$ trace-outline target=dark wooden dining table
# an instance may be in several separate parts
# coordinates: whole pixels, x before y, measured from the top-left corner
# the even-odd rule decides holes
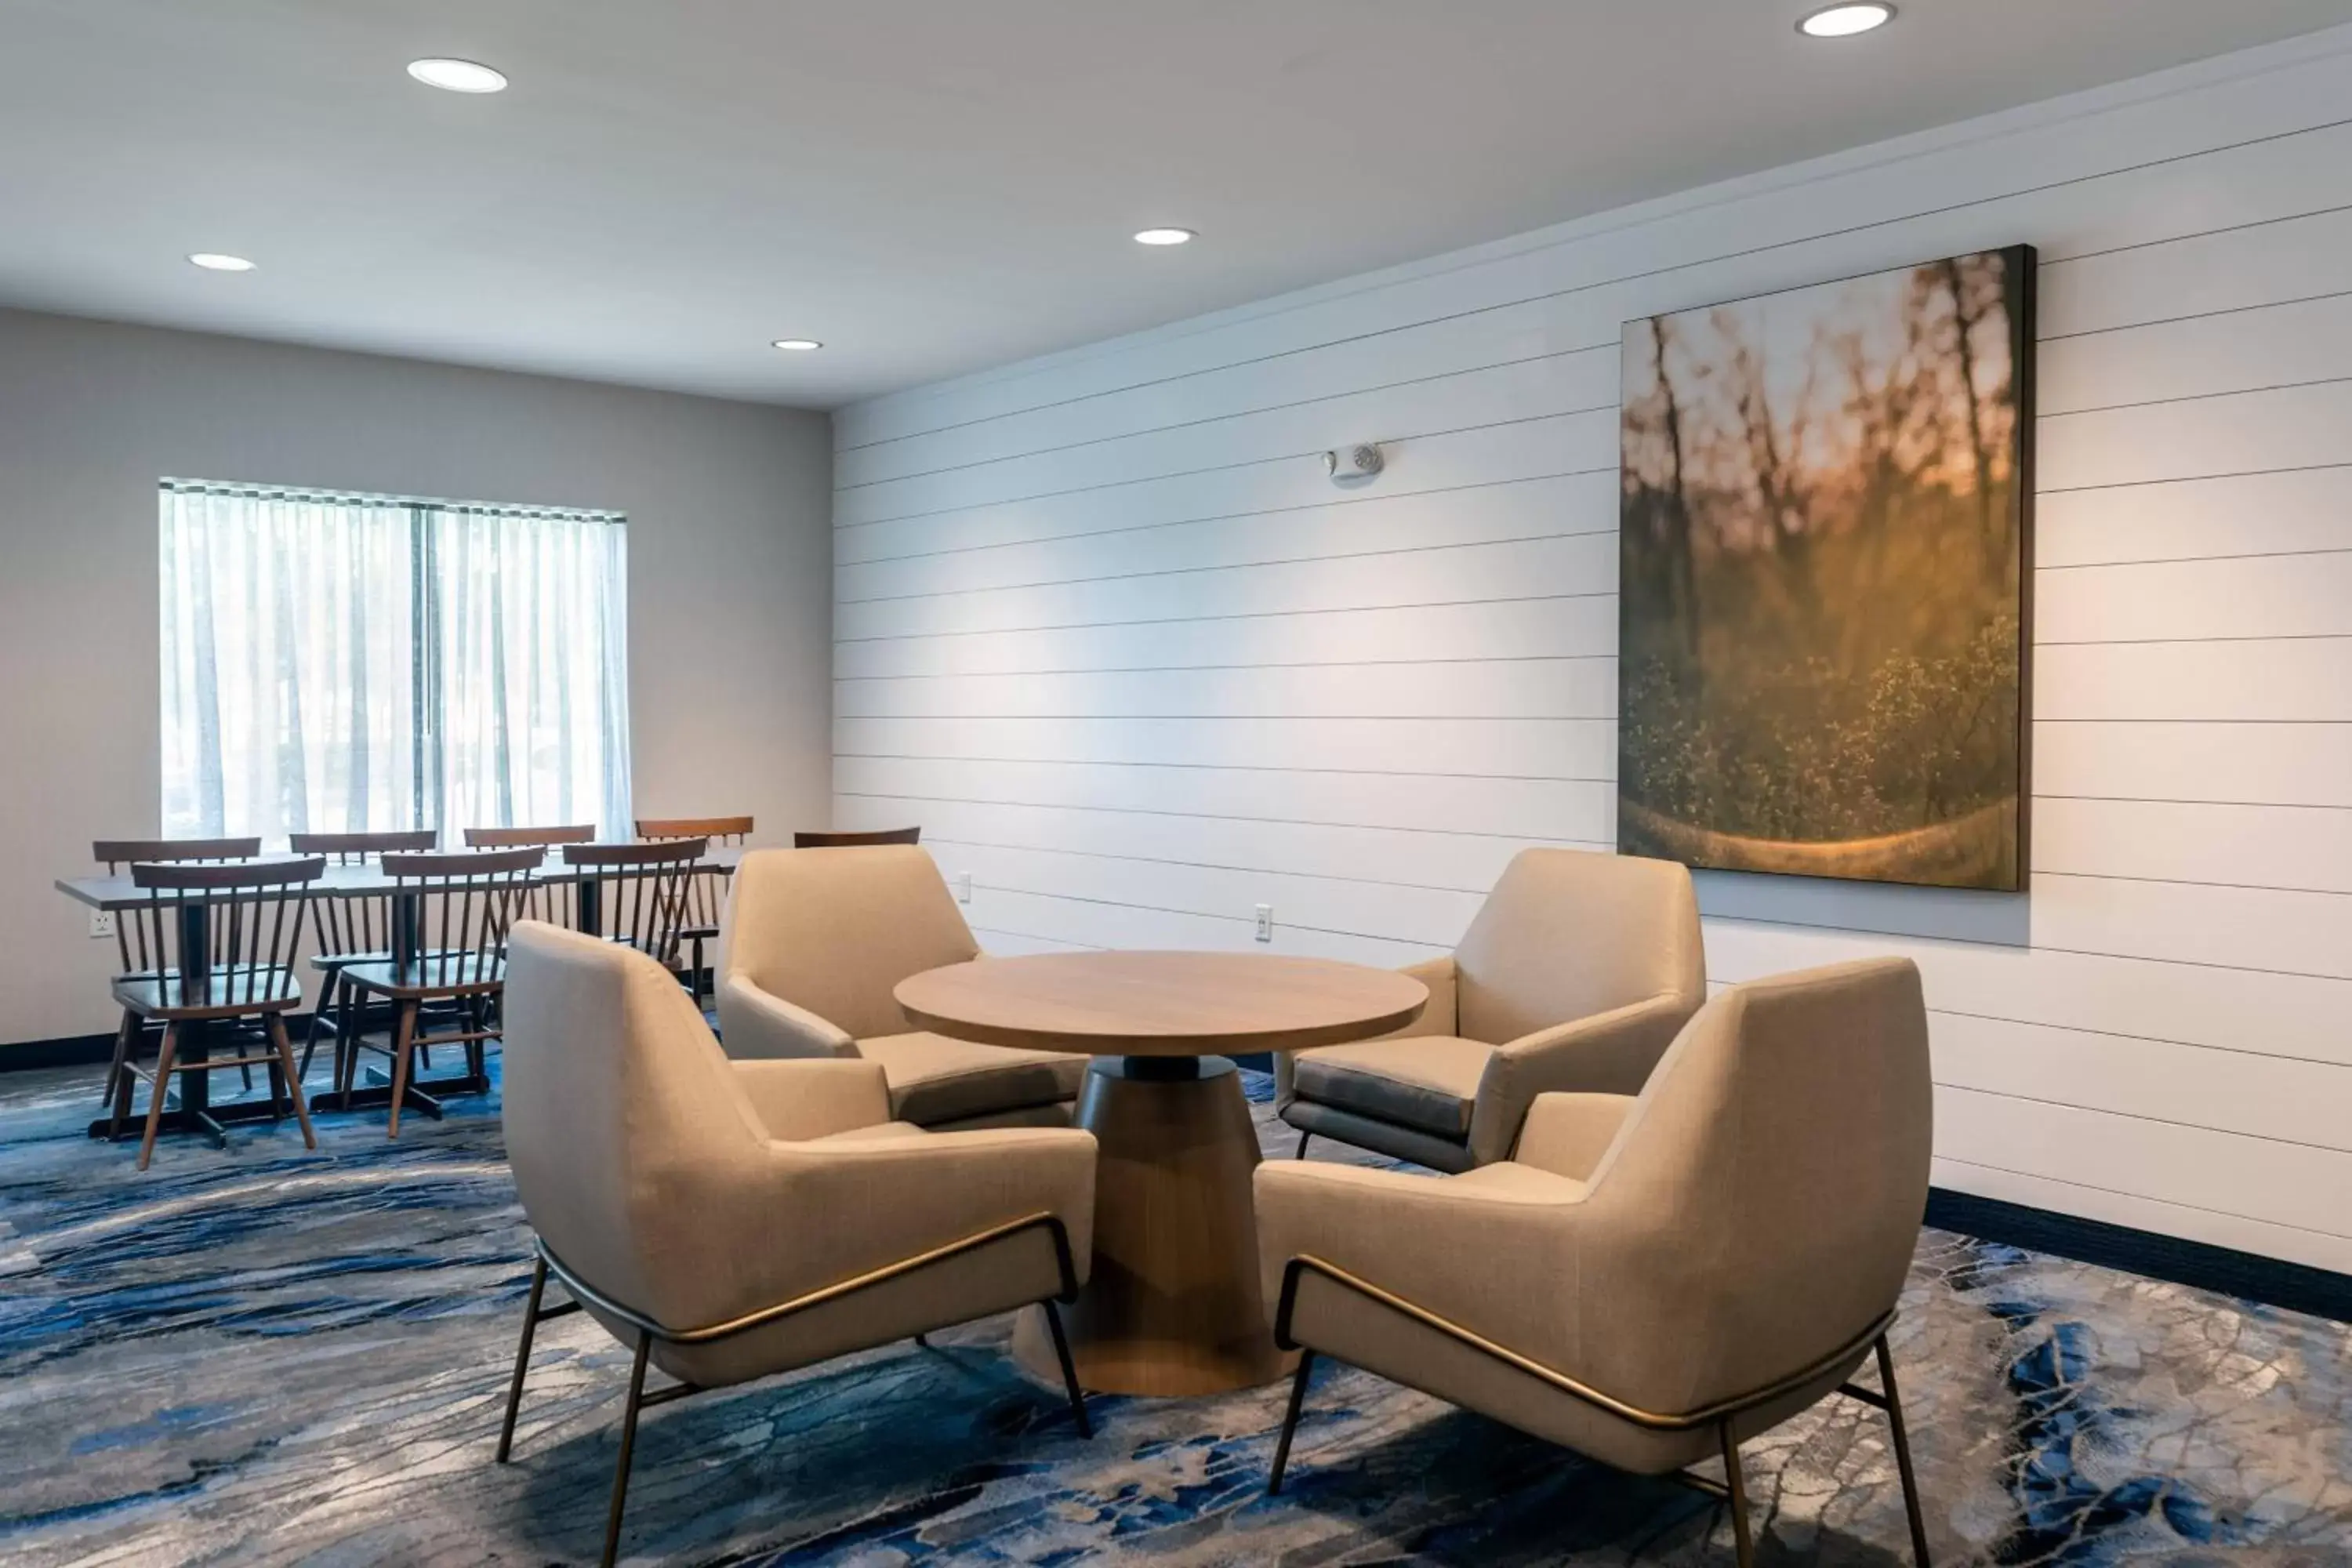
[[[58,879],[56,889],[90,909],[118,913],[148,908],[159,900],[179,910],[182,967],[193,963],[199,990],[212,953],[209,905],[194,897],[185,901],[137,887],[128,873]],[[420,887],[391,879],[377,862],[346,865],[330,864],[313,882],[268,892],[272,898],[383,897],[391,899],[394,954],[413,944],[419,921]],[[276,1119],[279,1110],[268,1095],[215,1104],[209,1099],[209,1073],[198,1071],[180,1076],[179,1104],[164,1112],[159,1130],[197,1132],[224,1146],[228,1124]],[[558,848],[550,848],[543,867],[530,875],[540,885],[577,885],[573,902],[575,929],[601,935],[604,917],[598,876],[610,868],[566,866]],[[488,1091],[488,1079],[468,1073],[412,1082],[408,1105],[436,1112],[441,1096]],[[311,1100],[312,1111],[388,1107],[392,1094],[389,1083],[358,1088],[347,1096],[321,1091]],[[207,1059],[209,1026],[194,1022],[181,1026],[178,1059],[190,1065]],[[694,865],[697,873],[730,876],[745,852],[740,847],[714,847]],[[100,1116],[89,1125],[89,1137],[111,1138],[114,1119]],[[290,856],[265,856],[261,861],[303,858]]]

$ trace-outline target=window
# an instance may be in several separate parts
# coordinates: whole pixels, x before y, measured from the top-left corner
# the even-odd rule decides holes
[[[339,495],[166,479],[161,496],[163,830],[170,836],[256,835],[280,844],[291,831],[370,831],[436,826],[454,844],[464,826],[596,821],[605,837],[626,837],[631,816],[625,660],[625,520],[612,514]]]

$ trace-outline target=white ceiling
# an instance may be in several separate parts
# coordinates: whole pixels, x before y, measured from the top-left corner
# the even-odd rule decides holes
[[[1811,41],[1792,30],[1804,0],[0,0],[0,303],[801,405],[827,405],[1175,319],[1756,170],[2352,19],[2352,0],[1905,0],[1895,25],[1859,40]],[[418,87],[403,67],[424,54],[480,58],[511,75],[506,94],[467,98]],[[1146,250],[1127,237],[1157,222],[1199,228],[1192,246]],[[226,277],[187,266],[194,249],[249,255],[261,270]],[[765,345],[786,334],[824,339],[822,353],[787,356]]]

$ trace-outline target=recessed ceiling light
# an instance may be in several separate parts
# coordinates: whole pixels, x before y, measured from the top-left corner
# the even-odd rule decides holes
[[[790,352],[811,352],[820,349],[823,345],[819,341],[803,338],[787,338],[773,341],[772,346],[776,349]]]
[[[1133,238],[1138,243],[1149,246],[1177,246],[1184,244],[1196,237],[1195,232],[1187,228],[1173,226],[1160,226],[1142,229],[1134,234]]]
[[[1893,5],[1874,0],[1865,3],[1836,4],[1811,13],[1799,22],[1800,30],[1809,36],[1818,37],[1841,37],[1871,31],[1889,22],[1895,14]]]
[[[460,93],[483,94],[499,92],[509,85],[507,77],[494,68],[476,62],[454,58],[432,58],[412,61],[405,69],[412,78],[432,87]]]
[[[247,272],[255,269],[256,264],[246,258],[220,253],[192,253],[186,259],[196,267],[211,270],[227,272]]]

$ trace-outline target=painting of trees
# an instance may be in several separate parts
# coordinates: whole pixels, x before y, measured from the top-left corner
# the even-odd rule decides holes
[[[2021,246],[1632,322],[1624,329],[1622,428],[1619,841],[1622,848],[1704,867],[2011,890],[2024,885],[2032,251]]]

